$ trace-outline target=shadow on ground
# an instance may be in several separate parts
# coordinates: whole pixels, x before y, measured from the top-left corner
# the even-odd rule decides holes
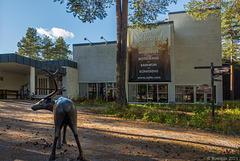
[[[188,129],[169,127],[156,124],[149,124],[141,122],[124,120],[93,114],[86,112],[81,108],[78,112],[78,132],[83,150],[87,160],[97,161],[118,160],[141,161],[162,160],[166,159],[173,160],[207,160],[208,157],[220,157],[224,156],[228,157],[233,156],[237,158],[239,151],[234,145],[240,145],[236,142],[240,140],[239,136],[228,136],[196,131],[192,131]],[[54,128],[52,112],[44,111],[33,112],[30,108],[32,102],[26,103],[21,106],[20,102],[17,106],[15,102],[0,103],[0,152],[1,150],[0,160],[8,161],[17,160],[47,160],[51,152],[52,146]],[[59,161],[64,160],[76,160],[78,153],[77,147],[75,141],[71,132],[68,127],[67,136],[67,145],[64,145],[62,149],[57,150],[57,156]],[[202,136],[204,136],[204,140],[198,139]],[[220,141],[215,143],[214,139]]]

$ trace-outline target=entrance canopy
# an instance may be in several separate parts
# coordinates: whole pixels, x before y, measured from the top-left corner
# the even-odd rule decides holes
[[[77,69],[77,63],[69,60],[42,61],[36,60],[26,57],[15,54],[0,54],[0,98],[20,98],[22,90],[24,87],[24,92],[29,91],[28,94],[29,96],[31,94],[44,95],[48,93],[52,90],[51,88],[52,84],[50,79],[43,75],[47,74],[40,69],[47,69],[52,72],[58,70],[58,74],[59,74],[65,77],[67,75],[66,71],[67,67],[69,67]],[[60,80],[59,85],[61,85],[62,80]],[[43,90],[45,92],[39,92]]]
[[[30,70],[29,66],[39,69],[45,68],[51,71],[56,71],[57,69],[60,71],[57,71],[61,74],[65,75],[66,73],[66,69],[61,67],[61,66],[57,65],[57,63],[53,64],[54,62],[58,62],[56,61],[42,61],[36,60],[22,56],[15,54],[0,54],[0,70],[4,70],[6,72],[16,73],[23,74],[29,74]],[[41,71],[35,71],[38,72],[43,72]],[[65,65],[61,65],[63,66]]]

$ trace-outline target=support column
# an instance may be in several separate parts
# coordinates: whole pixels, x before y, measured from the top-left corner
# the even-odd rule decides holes
[[[34,67],[30,67],[30,96],[33,94],[35,94],[35,68]]]

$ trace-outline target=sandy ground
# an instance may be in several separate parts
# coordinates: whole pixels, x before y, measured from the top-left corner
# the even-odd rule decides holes
[[[240,139],[240,135],[231,135],[219,134],[179,127],[173,127],[162,125],[137,121],[132,121],[126,120],[94,114],[89,112],[90,107],[78,107],[78,132],[80,140],[86,159],[90,161],[113,161],[117,160],[130,161],[173,160],[240,160],[239,155]],[[53,120],[53,114],[48,111],[32,111],[30,107],[35,102],[31,101],[7,100],[0,100],[0,160],[3,161],[38,161],[47,160],[50,155],[52,147],[54,127]],[[68,127],[67,134],[67,144],[56,151],[57,160],[64,161],[76,160],[78,153],[77,147],[73,135]]]

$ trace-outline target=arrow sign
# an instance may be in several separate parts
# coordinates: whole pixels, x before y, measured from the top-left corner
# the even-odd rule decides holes
[[[230,73],[230,68],[228,67],[224,67],[224,66],[220,68],[214,68],[214,74],[225,74]]]
[[[214,81],[222,82],[222,80],[218,79],[214,79]]]

